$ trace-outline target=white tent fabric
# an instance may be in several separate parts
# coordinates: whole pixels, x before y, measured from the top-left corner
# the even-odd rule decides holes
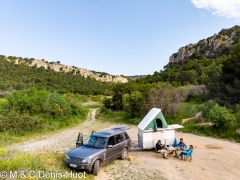
[[[152,108],[149,112],[143,119],[139,124],[138,127],[139,129],[144,130],[148,124],[152,121],[154,117],[156,117],[159,112],[161,112],[161,109],[156,108]]]

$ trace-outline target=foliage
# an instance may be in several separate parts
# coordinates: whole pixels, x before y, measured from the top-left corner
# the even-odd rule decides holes
[[[129,98],[130,112],[130,113],[132,117],[141,117],[143,114],[143,108],[144,98],[141,92],[137,91],[135,91],[132,93],[131,94]]]
[[[99,116],[98,119],[104,122],[106,121],[109,122],[116,124],[117,123],[122,124],[120,123],[131,124],[129,125],[133,124],[136,125],[140,123],[141,119],[142,118],[135,118],[131,117],[131,115],[130,114],[123,111],[107,111],[107,112],[104,110],[100,109],[100,114],[97,116]]]
[[[45,89],[41,90],[38,90],[34,87],[27,90],[19,91],[15,91],[7,97],[8,103],[8,108],[7,106],[8,111],[15,111],[21,113],[28,113],[33,115],[36,114],[42,113],[47,114],[58,115],[67,116],[69,113],[70,108],[70,104],[64,99],[64,97],[56,92],[49,92]]]
[[[189,86],[177,87],[179,88],[174,87],[170,84],[162,84],[154,88],[149,92],[149,96],[144,106],[144,109],[146,113],[153,107],[160,108],[163,113],[168,116],[172,116],[176,113],[177,113],[179,107],[181,103],[187,100],[193,99],[195,97],[200,96],[203,94],[207,93],[206,87],[202,86]]]
[[[199,108],[200,104],[198,104],[195,102],[185,102],[180,104],[178,109],[176,113],[173,115],[165,115],[165,118],[168,124],[182,124],[182,120],[185,119],[192,118],[190,119],[195,119],[196,114],[198,114],[199,110]]]
[[[56,72],[50,68],[46,69],[42,67],[38,68],[36,66],[30,67],[26,64],[30,63],[30,60],[28,59],[23,60],[22,58],[13,57],[9,56],[8,58],[11,62],[7,61],[6,57],[0,54],[0,91],[24,90],[32,87],[36,87],[38,89],[45,89],[49,91],[55,91],[63,93],[71,92],[81,94],[90,94],[94,95],[103,94],[111,87],[111,83],[105,83],[97,81],[91,78],[85,78],[80,75],[74,75],[71,73],[60,72]],[[17,59],[19,60],[20,64],[15,64],[13,61]]]
[[[205,117],[207,116],[207,114],[209,111],[210,110],[216,105],[216,102],[212,100],[209,100],[205,102],[199,106],[199,111],[203,112],[202,113],[202,116]]]
[[[222,107],[217,104],[215,104],[213,108],[209,110],[209,111],[206,116],[207,116],[208,119],[211,120],[212,123],[214,123],[214,127],[217,128],[221,128],[221,129],[231,125],[236,122],[236,116],[234,116],[230,110],[225,107]]]
[[[59,129],[63,127],[68,126],[75,123],[80,121],[86,117],[86,110],[82,106],[82,96],[78,95],[70,94],[62,95],[56,92],[50,92],[45,89],[41,90],[38,90],[34,87],[27,90],[19,91],[14,91],[10,94],[6,100],[1,100],[0,109],[0,113],[4,114],[0,118],[0,133],[7,133],[11,135],[22,136],[35,133]]]
[[[7,171],[11,171],[23,169],[40,170],[38,169],[46,170],[46,168],[44,166],[44,164],[40,157],[36,156],[33,156],[29,154],[26,154],[15,151],[11,151],[5,148],[3,149],[4,148],[0,149],[0,169],[3,169]]]
[[[66,167],[65,163],[64,162],[65,155],[63,154],[54,153],[48,152],[37,152],[29,154],[20,151],[12,150],[5,148],[0,148],[0,169],[3,169],[8,172],[12,171],[12,175],[14,176],[15,170],[18,174],[19,175],[15,174],[18,180],[19,179],[23,179],[20,175],[21,172],[25,172],[25,176],[24,179],[42,179],[42,178],[50,180],[58,179],[61,177],[56,174],[57,172],[62,174],[62,178],[60,179],[66,180],[70,180],[73,178],[70,176],[71,172],[75,178],[73,179],[79,180],[84,178],[73,174],[79,173],[81,172],[73,170],[72,170]],[[37,174],[41,171],[42,171],[46,173],[48,172],[52,172],[53,174],[52,175],[48,174],[49,178],[45,177],[47,176],[42,177]],[[91,175],[93,174],[87,172],[84,176],[88,179],[94,179],[94,175]],[[64,173],[69,173],[69,177],[64,175],[68,175]]]
[[[123,109],[124,111],[129,113],[130,111],[130,95],[128,94],[124,94],[122,95],[122,99]]]
[[[8,132],[12,134],[19,135],[21,136],[26,134],[27,133],[31,133],[35,131],[37,129],[43,129],[44,127],[44,120],[40,118],[32,116],[31,116],[28,114],[27,113],[20,115],[14,112],[12,112],[5,116],[1,117],[0,120],[0,132]]]
[[[240,138],[236,133],[236,129],[238,129],[240,128],[240,124],[226,128],[221,129],[217,130],[218,129],[213,129],[213,127],[208,125],[196,125],[195,121],[193,120],[184,124],[184,128],[179,131],[191,133],[199,135],[209,136],[217,138],[221,138],[228,139],[228,140],[240,142]]]

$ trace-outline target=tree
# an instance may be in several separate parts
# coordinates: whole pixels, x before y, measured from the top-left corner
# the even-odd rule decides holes
[[[167,115],[172,115],[177,112],[180,103],[187,99],[187,94],[185,93],[185,89],[179,88],[174,88],[172,85],[168,84],[162,84],[154,88],[149,92],[149,96],[145,104],[144,105],[144,110],[146,114],[150,109],[154,107],[159,108]]]
[[[223,129],[221,128],[227,127],[231,125],[235,122],[236,122],[236,116],[233,114],[232,114],[230,110],[225,107],[222,107],[217,104],[215,104],[213,108],[207,113],[206,117],[213,123],[215,128],[218,128]]]
[[[133,118],[134,117],[141,117],[141,116],[143,113],[143,107],[144,99],[142,93],[138,91],[134,91],[130,96],[129,98],[130,112]]]
[[[124,94],[122,95],[122,99],[123,109],[124,111],[129,113],[130,111],[130,98],[129,94]]]

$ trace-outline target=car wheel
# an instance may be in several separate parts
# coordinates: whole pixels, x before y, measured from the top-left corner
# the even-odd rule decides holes
[[[124,148],[122,151],[120,158],[122,159],[126,159],[128,155],[128,151],[127,148]]]
[[[96,177],[98,174],[99,164],[99,160],[96,160],[94,164],[93,171],[93,173]]]

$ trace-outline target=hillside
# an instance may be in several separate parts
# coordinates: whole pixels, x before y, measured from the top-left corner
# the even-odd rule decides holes
[[[210,97],[214,99],[220,104],[230,107],[236,106],[240,100],[240,91],[239,93],[240,84],[240,26],[235,26],[229,29],[223,29],[217,34],[202,40],[195,44],[190,44],[184,47],[181,47],[178,52],[170,56],[170,62],[161,70],[159,72],[155,71],[153,75],[149,75],[144,78],[135,80],[136,82],[145,84],[147,83],[166,82],[170,83],[174,86],[179,86],[192,84],[193,85],[205,85],[210,93]]]
[[[74,75],[80,75],[86,78],[92,78],[98,81],[105,82],[124,83],[128,82],[127,78],[120,76],[113,76],[109,74],[105,73],[90,71],[82,68],[78,68],[74,66],[70,66],[61,64],[60,63],[59,61],[55,62],[49,62],[42,60],[31,58],[30,59],[26,58],[17,57],[9,56],[5,56],[6,60],[13,62],[16,64],[23,64],[27,65],[31,67],[35,66],[38,68],[42,67],[46,69],[50,68],[51,69],[57,72],[60,72],[71,73]]]
[[[79,75],[73,75],[78,73],[73,67],[71,72],[70,70],[71,68],[67,66],[49,63],[49,66],[42,66],[48,64],[43,61],[39,61],[30,59],[26,60],[18,59],[18,60],[14,57],[10,57],[0,56],[0,96],[5,97],[9,91],[16,90],[22,90],[27,89],[33,87],[40,89],[46,89],[50,91],[66,92],[70,92],[82,94],[89,94],[93,95],[100,94],[108,94],[113,83],[102,82],[86,75],[86,77]],[[63,70],[65,72],[58,72],[54,70],[55,67]],[[38,62],[43,63],[39,64]]]
[[[224,54],[227,55],[229,54],[229,48],[238,43],[240,39],[240,26],[234,26],[234,27],[227,29],[222,29],[217,35],[216,33],[212,36],[205,39],[200,40],[199,42],[194,44],[190,44],[180,48],[177,53],[172,54],[169,59],[169,62],[176,62],[183,61],[187,59],[198,59],[203,56],[205,56],[209,58],[214,57],[220,56]]]

